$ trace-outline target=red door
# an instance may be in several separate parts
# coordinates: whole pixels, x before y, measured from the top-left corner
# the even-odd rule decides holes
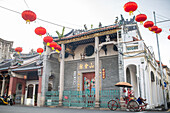
[[[91,73],[83,73],[83,91],[89,91],[92,92],[90,91],[95,91],[95,73],[93,72],[89,72]]]

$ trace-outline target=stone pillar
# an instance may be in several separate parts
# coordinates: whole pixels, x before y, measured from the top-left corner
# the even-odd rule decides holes
[[[38,89],[38,93],[37,97],[38,95],[37,100],[37,106],[41,107],[40,106],[41,102],[41,93],[42,81],[42,76],[39,76],[39,82]]]
[[[5,95],[4,94],[5,82],[5,75],[3,75],[2,87],[1,92],[1,96]]]
[[[13,76],[10,77],[9,90],[8,95],[12,95],[16,93],[16,89],[17,79],[16,77],[11,77]]]
[[[117,31],[117,41],[118,55],[118,66],[119,72],[118,70],[119,74],[118,72],[119,76],[119,81],[121,82],[125,82],[124,67],[124,66],[123,51],[124,53],[123,48],[122,38],[123,40],[125,37],[125,33],[123,29],[123,26],[121,31]],[[123,95],[122,88],[120,88],[120,96],[122,96]]]
[[[35,106],[35,100],[34,102],[35,98],[35,94],[36,84],[33,84],[33,100],[32,105]]]
[[[59,106],[62,106],[62,102],[64,87],[64,65],[65,51],[65,45],[63,44],[61,44],[62,49],[61,52],[60,56],[61,54],[60,58],[61,56],[60,65],[60,80],[59,83],[60,81],[59,90]]]
[[[99,38],[97,37],[95,37],[95,107],[99,107],[100,106],[99,103],[100,105],[99,100],[99,69],[100,71],[99,66]]]
[[[25,79],[21,80],[23,81],[22,84],[22,91],[21,104],[23,105],[25,101],[24,102],[25,98],[24,100],[25,96],[25,93],[26,81]]]
[[[40,106],[44,106],[45,104],[45,94],[47,90],[48,92],[48,87],[49,77],[50,71],[49,67],[48,56],[50,52],[50,48],[48,47],[46,47],[46,51],[44,55],[43,62],[43,69],[42,80],[41,95],[41,102]]]

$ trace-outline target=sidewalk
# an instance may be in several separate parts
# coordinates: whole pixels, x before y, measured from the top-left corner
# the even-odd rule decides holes
[[[84,109],[97,110],[108,110],[109,112],[109,108],[101,108],[87,107],[75,107],[61,106],[63,107],[55,106],[43,106],[45,107],[54,108],[58,109],[56,108],[62,108],[75,109]],[[144,111],[165,111],[170,112],[170,109],[166,110],[165,110],[162,108],[155,108],[153,109],[147,109]],[[21,106],[26,107],[39,107],[37,106],[33,106],[19,105],[12,105],[15,106],[19,106],[23,107]],[[125,109],[121,109],[119,108],[115,111],[128,111]]]

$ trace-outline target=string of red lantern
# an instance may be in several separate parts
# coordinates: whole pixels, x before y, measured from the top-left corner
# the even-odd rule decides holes
[[[15,50],[19,55],[20,53],[21,51],[22,53],[22,48],[20,47],[16,47]]]
[[[151,31],[158,34],[162,32],[162,29],[157,27],[158,26],[154,26],[154,23],[152,21],[148,21],[146,22],[144,23],[144,27],[149,29]],[[137,10],[138,6],[135,2],[128,2],[124,5],[124,9],[127,13],[128,11],[130,15],[136,10]],[[136,21],[141,23],[142,25],[144,21],[146,21],[147,17],[145,14],[138,14],[135,18]]]

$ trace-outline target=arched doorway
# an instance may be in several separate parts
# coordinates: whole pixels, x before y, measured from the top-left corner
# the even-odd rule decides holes
[[[22,83],[18,83],[16,89],[15,103],[16,104],[21,104],[22,92]]]
[[[131,85],[131,80],[130,71],[128,67],[126,70],[126,82],[130,83]]]
[[[132,86],[132,90],[134,91],[134,96],[137,97],[138,97],[138,86],[137,73],[137,69],[136,65],[130,64],[132,65],[128,65],[126,69],[126,82],[130,83],[133,87]]]
[[[27,88],[27,99],[26,97],[27,101],[26,102],[28,103],[25,105],[33,105],[33,95],[34,85],[33,84],[29,84]]]
[[[52,84],[49,83],[48,86],[48,91],[52,91],[53,87],[52,89]]]

